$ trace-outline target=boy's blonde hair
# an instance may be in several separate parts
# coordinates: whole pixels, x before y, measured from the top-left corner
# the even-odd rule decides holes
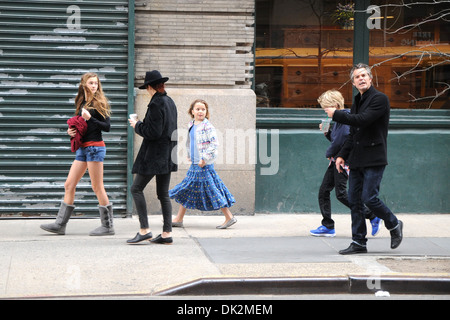
[[[338,106],[337,109],[343,109],[344,107],[344,98],[341,93],[337,90],[332,89],[325,92],[321,94],[317,100],[321,106],[323,108],[327,108],[334,107]]]

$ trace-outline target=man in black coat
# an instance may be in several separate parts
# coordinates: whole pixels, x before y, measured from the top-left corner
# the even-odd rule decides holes
[[[350,73],[352,84],[360,91],[355,97],[350,113],[330,108],[325,110],[329,117],[338,122],[351,126],[350,133],[342,148],[337,154],[336,166],[338,171],[342,171],[342,166],[346,161],[350,168],[348,200],[350,204],[352,221],[352,242],[348,248],[340,251],[341,254],[367,253],[366,223],[363,212],[364,204],[378,217],[384,220],[385,225],[391,234],[391,248],[395,249],[401,244],[403,224],[378,197],[380,185],[385,167],[388,163],[387,158],[387,140],[390,111],[389,100],[386,95],[376,90],[372,85],[372,75],[370,67],[364,64],[355,65]]]

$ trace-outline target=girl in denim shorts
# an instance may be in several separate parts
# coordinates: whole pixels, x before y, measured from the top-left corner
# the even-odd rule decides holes
[[[111,111],[109,103],[103,92],[99,78],[97,74],[88,72],[82,76],[75,102],[76,107],[75,116],[82,126],[83,130],[76,126],[70,126],[67,131],[71,139],[75,139],[80,143],[76,147],[76,157],[72,165],[65,183],[65,195],[54,223],[41,225],[41,228],[49,232],[60,234],[65,234],[66,225],[75,207],[74,203],[76,186],[88,169],[92,187],[96,195],[99,202],[99,209],[101,222],[101,226],[90,232],[90,236],[114,235],[113,220],[113,212],[112,205],[109,201],[103,182],[103,163],[106,152],[106,147],[102,137],[102,131],[110,132],[110,115]],[[75,151],[73,147],[71,151]]]

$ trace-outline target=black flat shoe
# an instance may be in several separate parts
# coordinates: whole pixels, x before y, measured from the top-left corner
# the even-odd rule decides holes
[[[127,243],[132,243],[130,244],[138,243],[145,240],[149,240],[152,239],[152,233],[150,232],[144,235],[142,235],[138,232],[134,238],[132,239],[127,240]]]
[[[344,255],[350,254],[367,253],[367,249],[366,246],[362,246],[352,242],[348,248],[339,251],[339,254]]]
[[[398,226],[394,229],[390,231],[391,237],[391,249],[395,249],[399,246],[402,241],[403,235],[403,222],[399,220],[398,221]]]
[[[172,237],[163,238],[160,233],[155,239],[150,240],[150,242],[158,244],[172,244],[173,242],[173,241]]]

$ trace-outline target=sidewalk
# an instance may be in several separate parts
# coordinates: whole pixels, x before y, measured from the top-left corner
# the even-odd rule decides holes
[[[350,215],[335,214],[336,238],[317,238],[309,235],[309,231],[320,224],[321,216],[317,214],[257,214],[253,216],[237,216],[238,222],[227,230],[214,229],[223,222],[223,216],[185,216],[184,228],[173,228],[174,245],[158,245],[145,242],[135,245],[126,244],[127,239],[134,237],[139,227],[138,218],[115,219],[116,236],[90,237],[87,233],[99,225],[99,219],[71,219],[67,227],[65,236],[53,235],[40,229],[39,225],[51,220],[32,219],[0,220],[0,298],[93,296],[138,295],[152,297],[162,295],[269,294],[296,294],[346,291],[350,280],[353,292],[369,292],[368,284],[399,291],[404,287],[410,293],[415,284],[432,294],[450,294],[450,215],[397,214],[404,223],[404,241],[398,249],[390,250],[390,235],[384,226],[376,237],[369,237],[367,254],[341,256],[337,253],[351,243]],[[162,216],[150,215],[149,219],[154,237],[162,231]]]

